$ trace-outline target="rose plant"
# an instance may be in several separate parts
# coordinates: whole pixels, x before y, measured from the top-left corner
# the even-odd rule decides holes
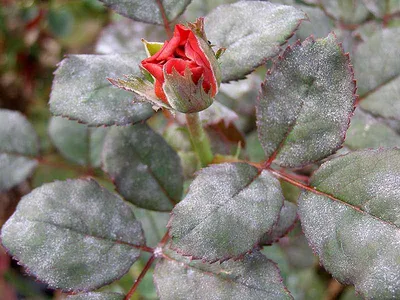
[[[2,228],[1,237],[4,248],[37,279],[68,294],[67,299],[132,299],[148,272],[152,272],[158,297],[164,299],[344,299],[357,298],[345,285],[353,285],[357,294],[367,299],[396,299],[400,297],[400,150],[400,111],[398,85],[400,71],[399,50],[398,6],[394,3],[362,0],[354,1],[347,7],[340,1],[245,1],[219,5],[202,17],[190,1],[133,1],[101,0],[106,6],[133,20],[150,24],[135,28],[124,20],[109,26],[116,32],[106,30],[98,43],[98,55],[69,55],[59,64],[54,79],[49,105],[54,117],[49,124],[49,135],[62,156],[82,166],[84,177],[42,184],[22,198],[15,212]],[[48,163],[41,154],[35,132],[25,117],[15,112],[0,110],[0,190],[7,190],[29,177],[38,165]],[[123,277],[142,256],[147,258],[130,289],[122,294],[113,289],[95,291]],[[157,42],[141,40],[146,30],[156,37]],[[128,40],[110,44],[105,42],[125,34]],[[312,248],[322,268],[318,269],[306,243]],[[334,279],[324,280],[318,274],[327,271]]]

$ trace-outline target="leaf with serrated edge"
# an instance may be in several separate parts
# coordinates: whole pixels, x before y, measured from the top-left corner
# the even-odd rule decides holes
[[[2,228],[1,237],[3,244],[8,250],[20,263],[26,267],[28,272],[47,284],[51,287],[61,289],[65,291],[90,291],[115,281],[127,272],[140,254],[139,247],[145,244],[141,225],[136,220],[129,206],[118,196],[109,192],[100,186],[93,180],[69,180],[62,182],[48,183],[34,190],[29,194],[23,197],[13,215]]]
[[[346,134],[345,146],[352,150],[357,150],[369,148],[390,147],[400,147],[400,135],[394,130],[382,121],[367,113],[358,107],[355,113],[351,120],[350,126]]]
[[[4,109],[0,109],[0,191],[5,191],[17,185],[27,178],[33,171],[37,165],[37,160],[34,158],[38,155],[39,151],[38,137],[34,129],[27,119],[21,113],[14,111]]]
[[[209,264],[198,261],[190,261],[190,259],[179,256],[173,253],[165,253],[166,257],[157,263],[154,274],[154,279],[157,290],[161,300],[181,300],[188,299],[199,300],[203,299],[216,300],[247,299],[258,300],[292,299],[290,294],[283,284],[279,271],[275,264],[259,252],[246,255],[242,259],[237,261],[231,260],[221,263]]]
[[[185,198],[174,208],[168,225],[173,242],[171,247],[182,254],[207,261],[225,260],[232,257],[238,257],[250,250],[258,242],[265,232],[270,231],[277,220],[284,201],[279,181],[266,170],[259,172],[257,168],[245,163],[224,163],[226,164],[215,165],[201,170],[190,186],[189,191]]]
[[[78,122],[60,117],[53,117],[50,121],[48,130],[50,138],[57,149],[64,157],[73,162],[82,165],[87,165],[95,167],[100,167],[100,156],[104,138],[109,128],[101,127],[88,127],[87,125],[78,123]]]
[[[258,1],[242,1],[237,3],[222,5],[218,7],[205,17],[205,30],[208,38],[213,45],[226,48],[226,51],[219,60],[221,64],[222,80],[224,82],[241,79],[251,72],[257,67],[263,64],[267,60],[277,55],[281,49],[279,46],[285,43],[287,39],[291,37],[301,21],[307,18],[305,13],[293,7],[266,2]]]
[[[74,295],[70,295],[65,299],[70,300],[122,300],[126,297],[123,294],[111,292],[91,292],[87,293]]]
[[[70,55],[61,62],[56,70],[50,97],[50,110],[54,115],[67,117],[93,126],[106,125],[123,125],[140,122],[147,119],[153,115],[153,111],[150,104],[140,103],[141,96],[113,87],[107,80],[108,77],[115,78],[121,77],[126,74],[130,74],[133,76],[140,76],[141,73],[138,66],[141,60],[147,56],[143,51],[133,54],[87,55]]]
[[[175,151],[167,144],[165,140],[145,124],[138,124],[133,126],[112,128],[106,137],[103,152],[103,170],[108,173],[114,181],[120,194],[127,200],[140,207],[153,210],[162,211],[170,211],[175,203],[179,202],[181,198],[183,186],[183,179],[182,170],[179,157]]]
[[[168,22],[175,20],[178,16],[182,14],[186,7],[190,4],[191,0],[155,0],[150,1],[136,0],[125,1],[117,0],[100,0],[106,6],[114,10],[118,13],[124,16],[132,19],[138,21],[160,25],[164,25],[164,18],[163,14],[165,14],[166,20]],[[160,6],[162,6],[164,12],[160,11]]]
[[[344,54],[334,35],[330,34],[327,38],[315,40],[309,38],[301,44],[298,42],[292,46],[289,46],[267,74],[265,81],[262,85],[257,108],[257,120],[259,139],[270,162],[275,161],[282,166],[296,167],[320,160],[330,155],[340,148],[343,142],[356,99],[353,72],[348,55]]]
[[[354,284],[357,291],[363,294],[366,299],[400,299],[400,164],[400,149],[379,149],[355,152],[334,159],[322,165],[312,177],[311,186],[316,192],[304,191],[299,200],[299,213],[305,235],[324,266],[334,277],[344,284]]]
[[[276,223],[273,227],[271,231],[266,233],[262,238],[259,245],[270,245],[284,236],[293,228],[296,222],[297,218],[297,206],[290,202],[285,200],[279,215],[278,221]]]

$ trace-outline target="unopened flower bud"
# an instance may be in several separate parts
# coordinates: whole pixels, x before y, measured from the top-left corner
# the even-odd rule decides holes
[[[149,58],[144,59],[141,63],[141,67],[149,73],[154,79],[154,92],[150,93],[149,89],[150,83],[138,78],[128,78],[130,81],[118,80],[110,80],[113,84],[126,89],[131,90],[143,96],[157,106],[172,109],[184,113],[192,113],[201,111],[209,107],[213,102],[213,98],[217,94],[221,79],[220,71],[216,56],[205,36],[203,18],[199,18],[195,23],[189,23],[187,27],[181,24],[176,25],[172,39],[162,44],[143,41]]]

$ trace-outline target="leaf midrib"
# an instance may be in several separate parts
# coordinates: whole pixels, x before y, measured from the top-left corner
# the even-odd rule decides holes
[[[138,249],[145,245],[136,245],[129,242],[127,242],[120,240],[115,239],[111,239],[107,237],[98,236],[90,233],[85,233],[75,228],[58,224],[53,223],[53,222],[41,220],[37,220],[25,218],[22,220],[24,220],[35,223],[40,223],[56,227],[56,228],[61,229],[59,228],[66,230],[76,233],[85,237],[91,237],[96,239],[108,241],[113,242],[116,244],[121,244],[129,246]]]

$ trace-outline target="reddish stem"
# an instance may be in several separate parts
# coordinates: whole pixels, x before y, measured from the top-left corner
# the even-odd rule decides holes
[[[345,205],[350,207],[355,210],[359,212],[364,213],[359,207],[353,205],[343,201],[329,194],[320,191],[315,188],[314,188],[303,183],[299,182],[287,175],[283,174],[277,170],[271,169],[272,168],[267,168],[269,171],[277,177],[282,179],[302,189],[306,190],[315,194],[320,195],[327,197],[336,202],[339,202]]]
[[[138,286],[150,268],[152,264],[155,259],[155,257],[156,256],[152,255],[147,262],[144,268],[137,279],[135,281],[133,285],[126,296],[125,296],[124,300],[129,300],[132,296],[136,290]]]
[[[154,249],[150,247],[146,246],[141,246],[137,248],[139,249],[146,252],[150,253],[154,253]]]
[[[39,164],[52,167],[57,168],[75,171],[80,173],[84,173],[92,171],[88,168],[79,166],[74,166],[60,162],[56,162],[50,161],[43,157],[40,157],[36,159],[38,160]]]
[[[168,18],[167,18],[165,10],[163,5],[161,1],[162,0],[156,0],[158,6],[160,10],[164,25],[165,30],[167,35],[169,39],[172,38],[172,31],[169,24]]]
[[[170,237],[169,234],[169,230],[167,230],[167,231],[161,240],[159,244],[160,247],[163,247],[167,242]]]

